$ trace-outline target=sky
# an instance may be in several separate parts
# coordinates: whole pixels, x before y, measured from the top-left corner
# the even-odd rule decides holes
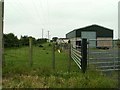
[[[4,0],[4,33],[13,33],[19,37],[22,35],[26,35],[35,37],[36,38],[42,38],[42,28],[43,30],[43,36],[44,38],[48,38],[48,30],[49,32],[49,36],[50,38],[54,37],[65,38],[65,35],[69,32],[75,29],[80,28],[94,24],[97,24],[114,30],[114,37],[115,39],[118,38],[118,1],[120,0]]]

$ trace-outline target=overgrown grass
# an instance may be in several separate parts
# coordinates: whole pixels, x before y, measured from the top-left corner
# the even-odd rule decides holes
[[[48,75],[38,75],[40,74],[31,75],[29,72],[29,75],[22,74],[20,75],[15,75],[11,77],[7,77],[3,79],[3,85],[4,87],[19,88],[25,88],[23,87],[32,88],[115,88],[116,86],[116,81],[111,78],[109,78],[103,75],[99,75],[99,73],[91,72],[87,72],[86,74],[75,72],[70,73],[66,72],[56,72],[52,73],[48,73]]]
[[[33,48],[33,65],[31,68],[29,64],[29,57],[28,59],[29,52],[28,54],[29,50],[28,47],[16,48],[12,49],[6,49],[5,51],[5,55],[6,65],[7,66],[3,67],[3,88],[8,88],[6,87],[13,88],[113,88],[117,87],[117,83],[116,79],[111,78],[106,76],[100,72],[98,72],[93,69],[87,70],[88,71],[84,74],[80,71],[76,64],[72,61],[71,67],[71,71],[69,74],[68,69],[68,54],[65,52],[59,53],[56,51],[55,71],[53,70],[52,69],[52,47],[45,43],[43,48],[41,48],[37,46]]]

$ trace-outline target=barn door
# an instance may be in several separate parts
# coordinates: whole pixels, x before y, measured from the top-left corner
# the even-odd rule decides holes
[[[92,47],[96,47],[96,32],[84,31],[82,32],[81,33],[81,38],[86,38],[91,41],[89,41],[89,46]]]

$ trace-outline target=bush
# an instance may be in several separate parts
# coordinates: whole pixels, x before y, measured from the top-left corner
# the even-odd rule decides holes
[[[120,49],[120,39],[118,39],[116,45],[117,43],[117,45]]]

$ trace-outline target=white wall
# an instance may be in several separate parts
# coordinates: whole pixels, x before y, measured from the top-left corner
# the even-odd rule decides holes
[[[69,39],[57,39],[57,42],[58,44],[63,43],[68,43]]]

